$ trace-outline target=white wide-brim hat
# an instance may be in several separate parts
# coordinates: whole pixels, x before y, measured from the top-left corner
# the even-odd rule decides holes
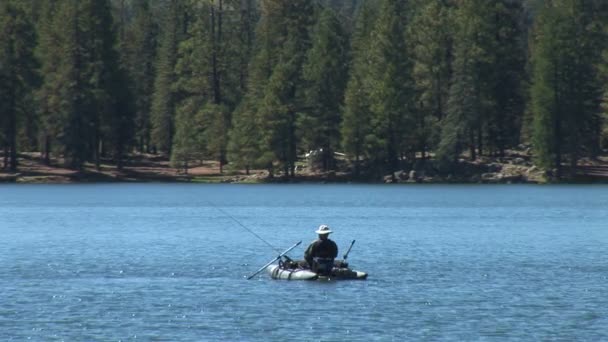
[[[324,225],[320,225],[318,229],[315,232],[318,234],[328,234],[332,233],[332,230],[328,227],[330,226]]]

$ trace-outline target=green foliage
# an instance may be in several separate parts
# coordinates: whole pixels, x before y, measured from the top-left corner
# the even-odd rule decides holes
[[[597,156],[608,132],[599,104],[607,89],[608,4],[601,0],[412,0],[350,1],[274,0],[97,0],[29,1],[5,0],[0,3],[0,142],[6,163],[15,168],[17,150],[40,148],[47,163],[52,154],[78,170],[90,161],[99,166],[101,159],[111,157],[118,166],[135,145],[142,152],[168,153],[175,166],[183,167],[208,157],[235,168],[264,168],[293,177],[299,156],[310,150],[324,150],[323,167],[327,170],[334,168],[333,151],[342,150],[353,163],[355,173],[392,172],[435,154],[448,173],[459,158],[490,154],[499,157],[522,140],[523,112],[529,113],[528,126],[539,166],[559,169],[565,161],[574,166],[579,158]],[[38,71],[43,83],[35,82]]]
[[[290,87],[292,67],[284,62],[275,67],[269,80],[261,102],[257,105],[258,111],[256,118],[256,123],[261,132],[259,164],[267,165],[271,168],[275,161],[281,162],[284,168],[289,168],[289,161],[294,158],[291,148],[293,143],[295,143],[295,112],[290,111],[289,104],[284,101],[289,99],[289,94],[285,93]]]
[[[524,27],[525,15],[522,4],[517,1],[497,1],[491,9],[494,14],[495,19],[491,28],[495,42],[491,52],[491,65],[487,84],[491,91],[490,96],[491,101],[486,131],[487,144],[489,148],[503,156],[506,148],[517,145],[520,140],[520,133],[523,121],[525,97],[525,71],[527,48],[526,36]]]
[[[174,85],[176,82],[175,66],[178,58],[178,46],[183,39],[185,34],[184,30],[185,10],[183,1],[171,0],[163,11],[166,14],[161,23],[163,29],[161,33],[157,55],[157,59],[155,68],[156,72],[151,107],[151,143],[157,150],[171,154],[171,145],[174,133],[174,117],[177,104],[179,100]]]
[[[453,20],[453,9],[442,0],[423,1],[416,10],[412,23],[408,26],[409,45],[414,57],[414,66],[413,70],[417,93],[417,108],[415,118],[415,138],[418,144],[417,149],[424,154],[427,150],[435,150],[438,145],[440,136],[440,123],[446,115],[446,109],[447,105],[452,63],[451,54],[453,46],[452,38]]]
[[[370,1],[365,1],[357,16],[354,31],[351,42],[352,60],[345,94],[341,128],[342,149],[350,159],[354,160],[355,174],[359,176],[361,159],[371,157],[369,153],[370,149],[366,147],[366,139],[371,133],[371,93],[368,74],[370,69],[371,59],[371,50],[367,47],[371,40],[371,34],[375,21],[375,10]]]
[[[205,106],[199,114],[199,120],[208,124],[201,137],[205,142],[207,155],[220,162],[220,172],[223,172],[223,167],[226,163],[227,148],[230,123],[230,111],[226,106],[210,103]]]
[[[415,91],[412,76],[412,64],[411,55],[407,48],[405,35],[408,13],[404,2],[395,0],[383,0],[375,27],[372,33],[370,74],[367,80],[370,84],[371,98],[372,122],[371,153],[377,165],[385,165],[389,171],[397,170],[402,153],[408,152],[415,143],[413,140]]]
[[[224,26],[225,21],[231,23],[240,18],[239,2],[223,0],[212,3],[204,3],[193,1],[187,4],[189,13],[187,33],[184,39],[179,45],[174,86],[179,110],[191,112],[188,116],[177,116],[175,125],[180,127],[181,123],[177,122],[181,117],[188,118],[196,114],[198,122],[203,122],[204,127],[200,127],[199,132],[205,142],[205,150],[197,151],[202,155],[218,160],[221,172],[227,160],[226,156],[232,109],[240,95],[242,83],[241,57],[237,54],[249,52],[238,47],[242,37]]]
[[[187,173],[189,165],[194,161],[204,159],[205,142],[202,136],[205,128],[204,123],[197,114],[199,103],[191,99],[182,101],[182,105],[178,108],[176,118],[176,131],[173,140],[171,155],[171,166],[182,169]]]
[[[493,41],[487,36],[490,32],[488,17],[492,19],[488,2],[480,0],[469,0],[463,2],[457,11],[455,19],[456,25],[453,70],[453,78],[450,88],[447,112],[447,117],[442,128],[442,138],[438,152],[439,159],[445,164],[456,159],[468,143],[471,153],[471,158],[475,159],[475,143],[476,134],[480,134],[484,120],[483,114],[487,110],[488,90],[485,86],[485,72],[488,68]]]
[[[119,58],[116,48],[116,35],[109,1],[89,1],[57,2],[43,7],[39,27],[41,42],[37,53],[42,62],[44,82],[37,95],[43,131],[42,137],[47,159],[51,144],[58,154],[62,155],[67,166],[80,169],[86,161],[93,160],[99,168],[100,154],[109,150],[120,168],[123,155],[127,149],[132,137],[132,114],[134,110],[125,73],[119,66]]]
[[[304,93],[304,109],[298,120],[298,126],[303,147],[306,150],[323,149],[323,165],[326,170],[333,168],[333,153],[338,147],[340,140],[340,111],[347,79],[347,38],[338,19],[332,10],[326,9],[321,13],[315,26],[312,31],[312,48],[308,51],[306,61],[303,67],[303,77],[306,82]]]
[[[58,103],[57,120],[63,123],[59,128],[56,147],[58,153],[64,157],[64,164],[69,167],[80,169],[91,154],[91,139],[95,134],[92,129],[95,125],[89,105],[92,99],[91,88],[86,86],[84,35],[82,24],[82,7],[75,2],[64,2],[59,4],[55,19],[57,32],[59,39],[59,60],[54,81],[65,86],[57,88],[57,93],[52,95],[57,97]]]
[[[87,74],[86,78],[87,84],[91,89],[90,106],[91,119],[94,123],[94,139],[91,143],[96,165],[99,169],[99,154],[105,152],[98,149],[99,144],[103,144],[105,150],[110,151],[113,158],[117,163],[118,169],[122,168],[122,159],[126,149],[131,146],[133,134],[134,103],[130,90],[130,80],[125,69],[121,67],[120,60],[117,50],[117,35],[114,26],[110,1],[90,0],[92,1],[81,1],[85,22],[84,33],[90,45],[85,48],[89,51],[86,56],[84,69]]]
[[[153,91],[158,33],[158,24],[154,19],[154,12],[147,0],[136,0],[132,6],[133,16],[132,20],[124,23],[122,39],[120,43],[122,56],[131,80],[131,92],[135,100],[135,116],[134,120],[135,138],[140,152],[150,152],[151,119],[150,114]]]
[[[229,137],[227,149],[227,158],[230,162],[232,168],[237,169],[245,169],[248,174],[251,168],[258,166],[256,160],[260,154],[258,143],[260,140],[259,132],[255,124],[255,110],[253,110],[244,102],[242,106],[238,107],[233,114],[232,128],[229,132]]]
[[[8,0],[0,3],[0,142],[5,152],[4,168],[8,167],[12,171],[17,170],[17,155],[18,125],[20,120],[31,120],[30,111],[31,96],[36,80],[35,70],[37,63],[34,57],[34,50],[36,42],[34,27],[22,3],[18,1]],[[7,166],[7,159],[10,155],[10,160]]]
[[[58,95],[61,85],[55,81],[58,75],[58,63],[56,63],[60,55],[59,43],[60,35],[56,28],[57,22],[53,20],[57,11],[57,7],[54,2],[44,2],[41,11],[37,27],[39,42],[36,48],[36,56],[41,61],[40,73],[44,77],[44,81],[36,93],[36,100],[38,119],[40,127],[39,139],[45,162],[49,163],[52,142],[62,128],[58,119],[59,113],[59,106]]]
[[[255,123],[259,129],[261,137],[258,147],[259,154],[257,162],[267,167],[272,175],[275,162],[282,168],[285,175],[294,174],[297,150],[296,126],[297,114],[302,106],[300,95],[304,91],[302,69],[309,46],[309,31],[313,21],[314,8],[312,2],[307,0],[296,0],[287,2],[280,0],[261,0],[261,17],[257,32],[258,43],[251,67],[250,82],[246,97],[248,102],[256,108]]]
[[[464,149],[469,148],[471,160],[489,150],[504,153],[505,147],[514,145],[518,140],[523,110],[522,79],[524,68],[524,32],[522,28],[523,16],[521,5],[516,2],[504,0],[483,1],[479,0],[467,0],[460,3],[456,10],[454,18],[454,58],[451,65],[452,73],[445,118],[442,123],[441,137],[437,154],[444,167],[449,168],[449,164],[456,160]]]
[[[596,19],[594,4],[589,4],[581,0],[561,0],[545,6],[539,15],[535,31],[534,49],[532,58],[533,64],[533,85],[531,89],[531,96],[534,113],[534,146],[538,163],[543,167],[557,169],[557,177],[561,176],[562,163],[565,156],[572,166],[583,155],[592,155],[599,144],[599,105],[598,100],[601,89],[595,68],[601,59],[599,46],[606,46],[595,24]]]

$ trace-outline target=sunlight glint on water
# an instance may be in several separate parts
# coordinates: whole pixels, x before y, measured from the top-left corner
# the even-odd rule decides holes
[[[117,185],[74,185],[0,186],[0,290],[0,340],[126,341],[131,340],[205,341],[274,341],[297,340],[323,341],[480,340],[608,340],[608,262],[605,255],[608,238],[608,186],[490,186],[234,185],[121,184]],[[342,255],[352,238],[358,240],[348,258],[352,267],[370,273],[368,281],[323,283],[273,281],[264,273],[248,282],[243,278],[277,255],[274,251],[216,208],[220,207],[280,250],[302,239],[305,243],[290,255],[300,258],[306,245],[315,238],[314,231],[321,222],[331,225]]]

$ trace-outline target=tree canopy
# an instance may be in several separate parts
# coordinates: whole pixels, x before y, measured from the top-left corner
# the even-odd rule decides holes
[[[608,91],[608,5],[602,0],[408,0],[351,0],[347,1],[317,0],[57,0],[53,1],[7,0],[0,5],[0,137],[4,169],[16,170],[19,151],[39,151],[47,164],[53,159],[78,170],[87,162],[99,167],[101,158],[112,160],[119,169],[134,152],[167,155],[175,166],[186,169],[198,160],[211,159],[235,169],[264,168],[274,175],[294,176],[300,158],[310,152],[320,156],[320,171],[336,170],[338,154],[355,174],[382,175],[431,158],[438,160],[444,173],[451,173],[459,159],[489,155],[501,158],[508,149],[523,143],[532,145],[537,164],[560,175],[563,165],[575,166],[580,158],[598,156],[608,141],[604,100]]]

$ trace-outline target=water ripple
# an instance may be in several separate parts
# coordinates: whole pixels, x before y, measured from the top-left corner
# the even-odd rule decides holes
[[[135,341],[281,341],[532,340],[595,341],[608,340],[608,266],[604,257],[607,241],[608,187],[450,186],[410,187],[363,186],[290,186],[205,186],[152,184],[142,185],[0,186],[0,234],[4,237],[0,251],[0,341]],[[370,272],[370,279],[360,282],[273,282],[264,273],[250,281],[243,279],[277,254],[216,209],[218,205],[280,249],[314,237],[314,228],[324,222],[335,228],[334,238],[342,248],[358,239],[348,261],[356,268]],[[301,256],[303,249],[297,249],[291,256]]]

